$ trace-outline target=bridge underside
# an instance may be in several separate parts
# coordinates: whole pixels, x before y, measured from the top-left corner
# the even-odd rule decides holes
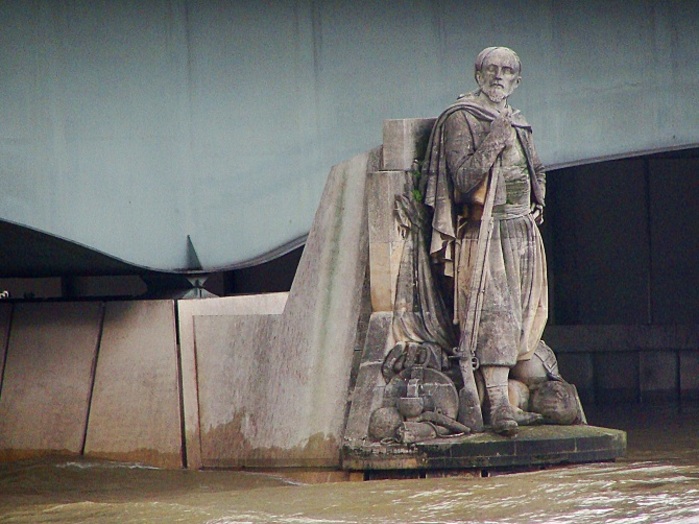
[[[699,257],[694,239],[699,235],[699,227],[689,211],[699,206],[699,190],[695,178],[699,165],[699,149],[694,148],[549,170],[546,220],[543,230],[549,261],[555,322],[560,323],[633,322],[672,321],[693,322],[699,307],[699,273],[692,261]],[[139,266],[65,239],[5,221],[0,221],[0,288],[9,290],[14,298],[28,293],[35,298],[52,298],[103,295],[142,295],[147,290],[160,296],[177,297],[198,278],[208,290],[218,295],[283,291],[289,291],[303,248],[303,238],[298,241],[299,247],[283,246],[259,260],[213,270],[188,269],[166,272]],[[197,267],[196,249],[190,245],[191,266]]]

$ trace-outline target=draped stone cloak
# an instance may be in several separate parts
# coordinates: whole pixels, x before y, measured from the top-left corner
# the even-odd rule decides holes
[[[466,95],[444,111],[436,121],[427,149],[423,170],[425,185],[425,203],[433,209],[430,254],[447,277],[453,278],[454,292],[455,323],[460,324],[462,335],[471,328],[463,325],[466,309],[471,306],[470,274],[478,240],[479,221],[468,219],[473,199],[490,171],[497,179],[494,207],[494,228],[488,256],[485,262],[486,283],[478,334],[476,353],[482,365],[499,365],[512,366],[519,360],[530,358],[541,338],[548,314],[546,264],[541,236],[530,214],[529,202],[544,205],[545,193],[545,173],[533,145],[530,127],[518,111],[513,113],[512,121],[516,136],[515,150],[523,160],[519,175],[528,179],[524,204],[508,192],[514,182],[505,174],[518,172],[518,166],[503,165],[504,158],[517,158],[517,154],[504,155],[501,145],[488,136],[491,122],[499,115],[477,103],[474,95]]]

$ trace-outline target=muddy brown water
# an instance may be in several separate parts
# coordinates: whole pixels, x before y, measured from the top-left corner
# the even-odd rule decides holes
[[[486,478],[469,477],[304,484],[280,476],[238,471],[166,471],[133,465],[86,460],[46,459],[0,464],[0,523],[189,523],[206,524],[273,523],[543,523],[699,524],[699,404],[650,406],[625,406],[587,411],[591,423],[628,431],[628,455],[616,462],[556,467],[538,471],[491,476]]]

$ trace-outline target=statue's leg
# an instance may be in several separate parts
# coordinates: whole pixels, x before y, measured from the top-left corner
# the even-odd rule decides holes
[[[508,398],[508,377],[510,368],[506,366],[487,365],[480,367],[485,384],[485,387],[490,409],[490,420],[493,431],[499,434],[508,435],[512,435],[516,434],[518,428],[518,424],[515,418],[514,412]]]

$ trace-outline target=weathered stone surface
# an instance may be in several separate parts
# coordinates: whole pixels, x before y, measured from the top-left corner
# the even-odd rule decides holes
[[[384,120],[383,133],[383,147],[382,170],[405,170],[410,169],[414,160],[423,158],[431,130],[435,121],[435,117],[425,119],[406,119]]]
[[[390,253],[390,244],[387,242],[373,242],[369,243],[370,263],[371,297],[372,311],[390,312],[392,308],[393,297],[392,290],[391,260]]]
[[[360,442],[367,437],[367,430],[371,413],[381,406],[385,382],[381,370],[391,323],[392,313],[374,313],[371,318],[356,384],[351,397],[351,404],[344,434],[344,444]]]
[[[397,446],[386,446],[379,444],[367,444],[361,449],[345,447],[343,451],[343,468],[351,470],[372,470],[469,469],[510,468],[514,467],[574,463],[611,460],[624,456],[626,449],[626,433],[618,430],[579,425],[575,426],[544,426],[522,427],[516,437],[509,438],[486,433],[448,439],[437,439],[417,444],[408,449]]]
[[[201,450],[199,430],[199,402],[194,341],[194,316],[199,315],[248,315],[281,314],[285,308],[288,297],[288,292],[215,298],[211,298],[203,300],[181,300],[177,302],[182,374],[182,396],[187,465],[188,468],[197,469],[202,467]]]
[[[283,315],[215,316],[197,316],[194,321],[202,460],[204,466],[282,467],[287,466],[337,466],[346,409],[349,378],[356,341],[368,255],[368,233],[365,192],[366,174],[377,169],[378,153],[374,151],[356,157],[333,168],[329,177],[292,286]]]
[[[395,197],[406,192],[410,182],[410,175],[403,171],[380,171],[371,173],[368,180],[368,213],[369,235],[371,295],[373,311],[392,311],[393,307],[398,269],[405,242],[397,228],[394,216]]]
[[[4,458],[19,458],[36,454],[55,452],[79,454],[82,450],[93,377],[93,365],[99,337],[101,306],[95,303],[19,304],[15,306],[0,402],[0,455]],[[2,308],[2,335],[7,333],[8,309]]]
[[[255,462],[261,459],[279,457],[287,447],[285,436],[294,425],[295,411],[305,409],[300,403],[298,374],[287,372],[297,364],[298,353],[275,343],[275,332],[281,319],[281,315],[236,315],[232,316],[199,316],[194,318],[194,324],[199,392],[199,412],[202,464],[206,466],[234,466],[271,465]]]
[[[366,337],[362,354],[362,363],[382,363],[392,340],[391,329],[391,325],[393,313],[377,312],[371,315],[369,329]]]
[[[390,174],[399,174],[401,177],[403,172],[391,172],[379,171],[368,174],[367,188],[368,229],[370,242],[385,243],[389,241],[391,236],[391,229],[393,221],[392,215],[393,215],[392,197],[390,193]]]
[[[145,463],[170,468],[182,467],[182,449],[180,405],[178,386],[178,360],[175,327],[174,302],[169,300],[111,303],[106,305],[103,333],[96,367],[94,392],[88,425],[85,454],[89,456]]]

